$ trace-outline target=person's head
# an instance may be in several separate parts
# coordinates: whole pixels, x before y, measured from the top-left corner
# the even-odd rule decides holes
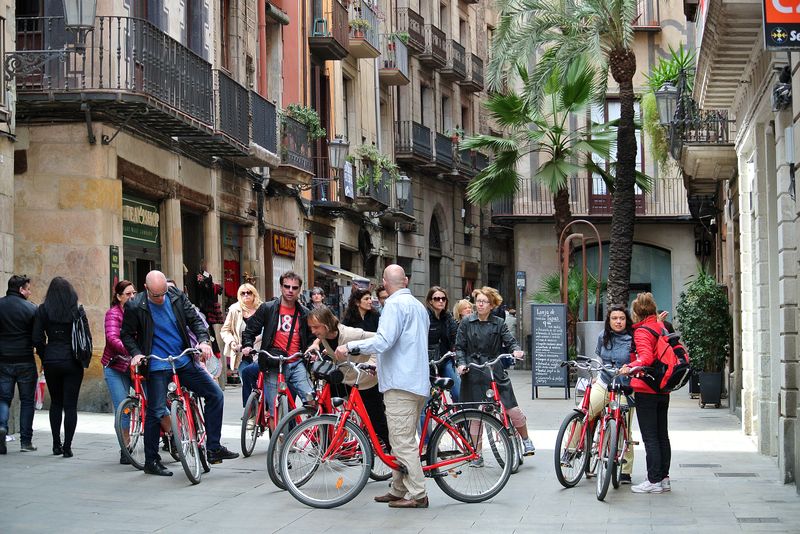
[[[465,299],[460,299],[455,305],[453,310],[453,314],[456,321],[460,321],[467,317],[473,313],[473,305],[469,300]]]
[[[165,302],[166,297],[169,287],[167,279],[163,272],[157,270],[153,270],[146,275],[145,286],[147,292],[148,300],[154,304],[161,305]]]
[[[648,292],[642,292],[637,295],[632,304],[633,319],[638,322],[643,320],[648,317],[656,315],[658,309],[652,293]]]
[[[237,295],[237,299],[241,307],[250,309],[254,309],[261,305],[261,301],[260,296],[256,288],[251,283],[245,283],[238,288]]]
[[[50,320],[56,322],[71,322],[78,308],[78,296],[74,288],[70,282],[62,277],[55,277],[51,281],[48,287],[43,304]]]
[[[324,290],[320,287],[315,286],[311,289],[310,293],[311,301],[315,305],[323,303],[325,298],[325,294]]]
[[[383,285],[381,285],[377,287],[376,291],[376,295],[378,299],[381,308],[384,304],[389,295],[387,291]]]
[[[448,305],[448,297],[446,292],[441,286],[432,286],[427,293],[425,304],[438,318],[442,312],[446,310]]]
[[[12,293],[16,292],[20,294],[23,298],[28,299],[30,296],[30,287],[31,279],[26,275],[12,275],[8,281],[7,290]]]
[[[608,348],[611,348],[611,340],[613,334],[632,334],[632,322],[627,310],[623,305],[611,305],[607,312],[604,324],[603,345]]]
[[[338,329],[339,321],[328,307],[320,307],[310,310],[307,316],[308,325],[313,335],[319,338],[335,338],[338,334]]]
[[[406,287],[408,283],[408,279],[402,267],[396,264],[392,264],[385,268],[383,274],[383,286],[386,290],[388,295],[391,295],[395,292]]]
[[[503,300],[499,293],[496,289],[486,286],[480,288],[473,291],[472,295],[475,305],[477,313],[481,318],[485,318],[493,309],[501,304]]]
[[[287,271],[282,274],[279,279],[282,302],[286,305],[293,305],[296,303],[302,288],[302,278],[296,273],[292,271]]]
[[[368,289],[354,289],[351,293],[344,316],[348,319],[348,322],[360,321],[361,317],[365,315],[372,309],[371,295]]]
[[[136,295],[136,290],[132,282],[128,280],[121,280],[114,286],[111,306],[118,305],[124,308],[125,303]]]

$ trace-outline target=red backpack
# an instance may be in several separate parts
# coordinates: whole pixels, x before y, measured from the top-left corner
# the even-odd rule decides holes
[[[664,327],[661,334],[646,326],[639,326],[657,337],[657,341],[654,350],[655,361],[651,366],[650,376],[643,377],[642,381],[657,393],[668,393],[682,388],[689,380],[691,376],[691,367],[688,353],[680,341],[678,333],[669,333]]]

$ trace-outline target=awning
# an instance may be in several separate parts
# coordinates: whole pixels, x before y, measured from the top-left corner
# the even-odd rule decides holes
[[[364,282],[368,283],[369,279],[351,272],[326,263],[314,261],[315,270],[322,274],[339,278],[344,278],[358,282]]]
[[[286,25],[290,24],[290,19],[287,13],[280,8],[280,7],[269,2],[266,2],[266,15],[271,18],[278,23],[282,25]]]

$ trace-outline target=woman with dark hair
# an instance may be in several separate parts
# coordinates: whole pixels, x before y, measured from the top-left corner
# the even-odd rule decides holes
[[[41,359],[51,400],[49,414],[53,443],[53,454],[68,458],[73,456],[71,446],[77,423],[77,401],[84,373],[84,365],[77,359],[72,347],[72,337],[73,321],[79,319],[87,321],[79,306],[77,293],[69,281],[61,277],[55,277],[50,283],[43,302],[37,310],[33,332],[33,343]],[[64,425],[64,438],[62,446],[61,433],[62,413]]]
[[[371,292],[367,289],[354,289],[351,294],[342,322],[343,325],[355,328],[360,328],[369,332],[377,332],[379,322],[380,314],[372,308],[372,301]]]
[[[130,362],[130,356],[120,340],[120,333],[124,312],[125,303],[137,293],[132,281],[121,280],[114,287],[111,305],[105,316],[105,346],[101,360],[104,376],[110,394],[114,413],[122,401],[128,396],[131,385],[131,380],[129,372]],[[122,414],[123,439],[128,443],[129,414]],[[120,464],[126,465],[130,464],[129,458],[120,451]]]
[[[436,360],[449,351],[454,350],[458,325],[451,314],[447,309],[449,303],[446,291],[438,286],[432,286],[427,293],[425,304],[428,311],[430,320],[428,344],[429,360]],[[440,375],[455,380],[451,393],[454,402],[458,402],[461,384],[460,376],[456,373],[453,359],[448,359],[439,369]]]

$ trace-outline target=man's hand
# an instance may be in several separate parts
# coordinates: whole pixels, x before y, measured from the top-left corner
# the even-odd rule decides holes
[[[524,352],[520,350],[516,350],[518,351],[513,351],[513,357],[518,360],[520,360],[524,358]]]
[[[250,352],[254,349],[251,347],[243,347],[241,351],[243,356],[245,357],[249,356]]]
[[[335,356],[339,359],[346,359],[348,355],[349,351],[346,344],[343,344],[338,346],[335,351]]]
[[[145,359],[145,355],[140,354],[135,356],[131,358],[130,364],[133,368],[134,367],[139,364],[139,363]]]
[[[208,342],[203,342],[199,344],[198,343],[197,348],[201,350],[202,354],[202,360],[204,362],[213,356],[213,352],[211,347]]]

